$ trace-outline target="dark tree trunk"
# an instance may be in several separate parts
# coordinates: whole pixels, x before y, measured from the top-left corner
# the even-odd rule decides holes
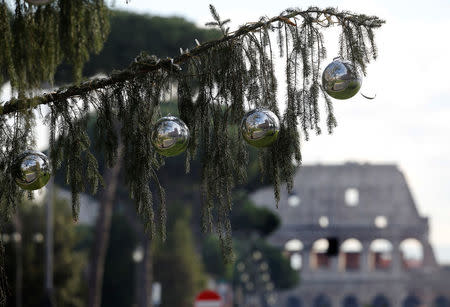
[[[6,304],[6,295],[7,287],[6,274],[4,266],[5,252],[2,239],[0,239],[0,306],[5,306]],[[2,229],[0,226],[0,233]]]
[[[54,258],[54,177],[52,177],[47,185],[47,199],[45,209],[46,227],[45,254],[44,252],[45,264],[45,276],[44,297],[41,306],[46,307],[55,307],[56,305],[54,294],[54,283],[53,276],[54,270],[53,266]]]
[[[152,301],[153,269],[153,258],[152,241],[147,233],[145,233],[144,227],[136,213],[136,211],[129,206],[125,206],[125,217],[133,228],[135,232],[139,237],[144,251],[144,257],[141,263],[135,265],[137,266],[135,281],[136,279],[135,300],[138,307],[153,307]]]
[[[142,270],[143,275],[141,280],[142,284],[143,291],[140,291],[139,303],[138,307],[153,307],[152,301],[152,297],[153,271],[153,254],[151,240],[147,234],[144,234],[143,240],[144,254],[144,258],[142,264],[143,267]]]
[[[15,237],[13,236],[16,252],[16,280],[15,287],[16,303],[16,307],[22,307],[23,283],[22,285],[23,277],[23,264],[22,241],[22,223],[18,212],[16,214],[13,221],[15,230]]]
[[[88,293],[88,303],[87,307],[101,307],[101,299],[103,280],[105,260],[109,242],[112,215],[113,209],[119,177],[120,170],[122,166],[122,157],[123,145],[119,144],[117,163],[112,168],[105,171],[105,185],[101,199],[98,218],[96,226],[95,237],[91,259],[88,284],[89,288]]]

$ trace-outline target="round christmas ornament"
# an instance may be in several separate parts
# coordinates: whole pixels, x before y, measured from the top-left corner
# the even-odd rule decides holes
[[[173,116],[168,116],[162,118],[157,121],[154,127],[152,135],[152,142],[157,151],[162,155],[169,157],[178,155],[182,153],[186,150],[189,141],[190,133],[188,128],[184,122],[178,118]]]
[[[348,99],[352,97],[357,94],[362,84],[362,80],[361,75],[358,69],[349,61],[344,60],[340,59],[336,59],[326,67],[323,73],[322,78],[322,83],[325,90],[330,96],[336,99]]]
[[[25,190],[36,190],[40,189],[45,186],[48,182],[51,176],[51,167],[47,156],[40,152],[34,151],[27,151],[20,155],[15,164],[14,176],[16,182],[19,187]]]
[[[55,0],[24,0],[30,4],[37,5],[44,5],[52,2]]]
[[[241,132],[246,142],[253,146],[261,148],[270,146],[277,138],[280,130],[280,126],[278,117],[271,111],[266,109],[256,109],[247,113],[242,120],[241,125]]]

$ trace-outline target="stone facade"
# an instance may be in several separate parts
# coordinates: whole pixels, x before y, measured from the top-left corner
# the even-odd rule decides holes
[[[251,195],[252,200],[259,206],[273,208],[282,220],[282,226],[269,238],[273,244],[289,248],[286,252],[290,257],[295,257],[301,278],[300,287],[279,294],[279,306],[288,307],[339,307],[371,306],[376,307],[414,307],[423,306],[450,307],[450,271],[438,265],[428,238],[429,227],[427,218],[421,216],[418,212],[404,175],[395,165],[379,165],[348,163],[340,165],[317,165],[303,166],[296,175],[293,194],[282,193],[279,209],[275,209],[273,191],[271,187],[260,189]],[[415,242],[420,250],[419,259],[408,259],[403,248],[408,243]],[[332,241],[337,242],[337,253],[333,256],[326,253],[323,245]],[[386,247],[378,250],[377,245]]]

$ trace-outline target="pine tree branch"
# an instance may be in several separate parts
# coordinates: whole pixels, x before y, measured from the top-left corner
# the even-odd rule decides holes
[[[1,116],[33,108],[54,102],[63,102],[67,99],[85,94],[94,90],[104,88],[119,83],[124,82],[153,71],[164,69],[173,71],[174,67],[178,68],[178,65],[188,61],[192,57],[208,52],[209,50],[222,44],[236,39],[242,36],[269,26],[276,22],[292,24],[298,16],[316,23],[322,27],[328,27],[334,24],[345,24],[350,22],[356,25],[371,28],[377,28],[383,25],[385,21],[375,16],[369,16],[347,12],[339,12],[332,8],[328,8],[323,10],[313,7],[306,10],[287,10],[281,15],[268,19],[262,19],[258,22],[248,23],[242,26],[237,30],[219,39],[210,41],[202,44],[174,58],[156,59],[140,61],[133,63],[132,67],[139,67],[139,69],[128,69],[114,73],[107,78],[96,79],[88,81],[49,93],[29,98],[12,99],[6,102],[0,109]]]

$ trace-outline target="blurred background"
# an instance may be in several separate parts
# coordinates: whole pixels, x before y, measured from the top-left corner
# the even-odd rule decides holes
[[[357,12],[376,15],[388,21],[378,32],[379,59],[370,65],[361,92],[376,99],[370,101],[358,96],[348,101],[335,101],[334,108],[339,125],[333,135],[314,136],[302,145],[304,165],[297,174],[293,194],[282,193],[279,210],[275,206],[272,189],[259,182],[256,150],[252,152],[248,184],[236,189],[232,218],[235,261],[225,264],[222,258],[219,240],[216,236],[202,234],[200,227],[200,184],[199,165],[193,164],[191,174],[184,175],[184,158],[169,158],[159,175],[166,190],[169,208],[167,242],[149,242],[119,174],[114,202],[105,202],[102,192],[95,196],[83,195],[79,224],[73,224],[70,207],[70,193],[64,183],[66,174],[58,173],[53,183],[38,193],[33,201],[25,201],[1,235],[5,245],[9,295],[8,306],[92,306],[96,296],[101,295],[101,306],[138,306],[191,307],[197,294],[205,288],[216,289],[224,299],[224,306],[281,306],[285,307],[426,306],[450,307],[450,255],[450,188],[450,146],[446,134],[450,129],[450,89],[445,77],[450,65],[445,56],[450,53],[450,42],[442,37],[450,28],[450,2],[443,0],[418,1],[350,0],[327,0],[302,3],[295,1],[212,1],[223,18],[232,18],[232,28],[265,15],[272,16],[289,7],[332,6]],[[168,3],[139,0],[117,0],[112,8],[111,33],[103,51],[85,66],[84,76],[93,76],[127,67],[131,59],[144,50],[162,57],[177,55],[179,48],[193,47],[196,39],[202,42],[220,37],[220,33],[202,26],[210,20],[208,2],[175,0]],[[337,31],[328,30],[325,37],[330,61],[337,53]],[[38,124],[38,145],[43,152],[47,147],[48,132],[43,124]],[[58,85],[70,82],[71,69],[63,64],[56,77]],[[282,58],[278,66],[280,83],[279,102],[284,100]],[[92,281],[102,275],[104,266],[101,293],[92,290]],[[167,102],[165,113],[177,114],[175,103]],[[102,172],[106,174],[102,155],[96,154]],[[4,84],[2,100],[7,100],[8,84]]]

